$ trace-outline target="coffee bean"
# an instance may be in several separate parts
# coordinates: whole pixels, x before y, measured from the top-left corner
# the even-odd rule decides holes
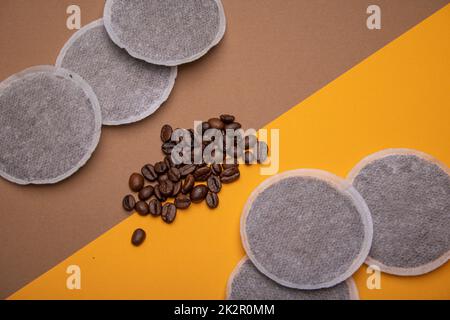
[[[244,141],[244,146],[246,150],[253,148],[257,144],[257,140],[256,136],[252,135],[248,135],[250,136],[245,136]]]
[[[162,212],[161,214],[163,221],[167,223],[171,223],[175,220],[177,211],[177,209],[175,205],[171,203],[166,203],[162,208]]]
[[[168,180],[169,179],[167,174],[163,174],[159,176],[158,179],[159,184],[161,184],[163,182]]]
[[[203,133],[209,129],[211,128],[211,127],[208,122],[202,122],[202,133]]]
[[[191,202],[190,197],[184,194],[180,194],[176,197],[175,202],[175,206],[179,209],[186,209],[190,206]]]
[[[134,196],[132,195],[128,195],[124,197],[122,203],[123,207],[126,211],[130,211],[134,210],[136,202]]]
[[[222,184],[219,177],[215,176],[216,175],[212,175],[208,178],[207,183],[207,185],[210,191],[214,193],[219,193],[222,187]]]
[[[182,177],[186,177],[188,175],[193,173],[197,168],[198,167],[194,164],[187,164],[180,168],[180,173]]]
[[[138,173],[134,173],[130,176],[129,181],[129,186],[132,191],[137,192],[138,192],[143,188],[144,184],[144,177]]]
[[[139,246],[144,242],[146,238],[146,234],[144,230],[140,229],[138,229],[134,231],[132,235],[131,242],[134,246]]]
[[[206,181],[209,177],[211,174],[211,168],[207,166],[205,166],[197,169],[193,174],[196,181]]]
[[[229,176],[225,176],[220,178],[222,183],[228,184],[226,183],[231,183],[239,179],[240,177],[240,173],[238,172],[233,175]]]
[[[155,170],[153,165],[149,164],[146,164],[141,170],[141,172],[145,179],[146,179],[151,182],[155,181],[157,179],[158,175]]]
[[[232,115],[226,114],[224,114],[220,116],[220,119],[223,123],[228,124],[233,123],[235,121],[235,117]]]
[[[154,188],[150,185],[145,187],[140,190],[138,196],[140,200],[144,201],[150,199],[154,192]]]
[[[181,192],[182,186],[182,182],[181,180],[179,181],[175,183],[174,183],[172,195],[170,196],[175,197]]]
[[[235,175],[237,173],[239,173],[239,168],[236,166],[231,166],[224,170],[221,174],[221,178],[224,177],[229,177]]]
[[[241,124],[237,122],[232,122],[234,123],[226,124],[224,127],[225,130],[237,130],[242,128]]]
[[[152,216],[157,216],[161,215],[162,207],[161,203],[160,201],[156,199],[152,199],[149,203],[149,211]]]
[[[170,180],[166,180],[159,184],[159,190],[163,196],[168,197],[172,195],[173,189],[173,184]]]
[[[230,168],[238,168],[239,166],[239,164],[222,164],[223,171],[224,170],[226,170]]]
[[[157,162],[154,167],[156,173],[160,175],[165,173],[168,169],[165,163],[161,161],[162,162]]]
[[[256,158],[255,158],[254,154],[250,151],[246,150],[248,151],[245,151],[244,156],[244,160],[245,164],[249,165],[255,163]]]
[[[258,141],[257,159],[258,163],[262,163],[266,161],[268,156],[268,152],[269,150],[268,146],[265,142],[261,141],[259,143]]]
[[[161,135],[160,133],[161,140],[163,143],[167,142],[171,140],[171,138],[173,131],[172,127],[169,125],[164,125],[161,130]]]
[[[172,152],[174,147],[176,146],[176,143],[172,141],[170,141],[165,143],[164,143],[161,148],[162,152],[166,155],[171,155]]]
[[[211,128],[215,129],[222,130],[225,128],[225,124],[219,119],[217,118],[213,118],[208,120],[208,124],[209,124]]]
[[[148,204],[144,201],[140,201],[136,203],[135,208],[136,212],[140,215],[143,216],[148,215],[149,211],[149,209]]]
[[[208,192],[208,188],[204,185],[196,185],[191,192],[190,197],[192,202],[197,203],[199,203],[204,200]]]
[[[177,182],[179,181],[181,177],[181,174],[178,168],[173,167],[171,168],[170,168],[167,175],[168,175],[169,180],[171,180],[173,182]]]
[[[164,159],[164,162],[168,168],[175,167],[175,166],[172,159],[171,155],[166,155]]]
[[[160,185],[155,185],[154,188],[154,194],[157,199],[161,202],[165,202],[167,199],[167,197],[162,194],[160,190]]]
[[[209,192],[206,197],[206,202],[209,208],[213,209],[218,207],[219,203],[219,198],[217,194],[212,192]]]
[[[182,193],[186,194],[191,192],[191,191],[193,188],[195,183],[195,179],[193,175],[191,174],[189,174],[185,179],[182,188]]]
[[[214,175],[219,176],[221,174],[222,170],[222,166],[219,164],[214,164],[211,166],[211,170]]]

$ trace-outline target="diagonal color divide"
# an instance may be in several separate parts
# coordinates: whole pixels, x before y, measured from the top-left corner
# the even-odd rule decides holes
[[[400,147],[419,149],[436,157],[446,164],[450,165],[450,128],[447,123],[450,116],[448,88],[450,84],[449,64],[450,48],[450,5],[441,10],[304,101],[269,124],[267,128],[279,128],[281,135],[281,171],[299,168],[314,168],[326,170],[344,177],[361,158],[381,149]],[[124,221],[13,295],[10,299],[77,299],[81,298],[102,299],[219,299],[224,297],[227,278],[244,253],[240,244],[239,221],[241,210],[252,189],[266,178],[259,175],[257,166],[242,169],[242,179],[221,191],[221,206],[215,211],[208,210],[204,204],[194,206],[179,215],[174,225],[166,226],[160,219],[144,218],[135,215]],[[362,298],[450,298],[450,263],[422,277],[404,277],[382,276],[382,289],[370,291],[365,286],[367,275],[363,266],[357,274],[356,279]],[[74,292],[66,289],[66,268],[72,264],[80,266],[82,274],[82,289]],[[148,238],[141,248],[134,248],[129,243],[130,234],[136,227],[144,227],[148,232]]]

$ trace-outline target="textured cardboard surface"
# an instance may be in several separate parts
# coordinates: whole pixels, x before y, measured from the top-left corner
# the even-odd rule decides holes
[[[191,127],[193,119],[204,119],[223,112],[234,113],[246,127],[259,127],[275,118],[428,16],[448,2],[423,0],[407,1],[376,1],[383,8],[383,30],[370,32],[365,26],[366,8],[372,2],[357,0],[347,1],[223,0],[228,22],[225,39],[206,56],[198,61],[180,68],[178,81],[168,102],[150,118],[134,125],[117,128],[105,128],[98,148],[87,165],[69,180],[55,186],[21,187],[0,180],[0,292],[0,297],[6,297],[127,217],[120,205],[123,194],[128,191],[127,180],[130,173],[139,169],[142,164],[160,159],[159,127],[167,122],[177,126]],[[65,28],[66,10],[71,1],[52,0],[33,2],[22,0],[2,0],[0,4],[0,27],[5,31],[0,34],[0,80],[31,65],[54,63],[59,51],[72,33]],[[102,16],[103,1],[80,0],[83,25]]]

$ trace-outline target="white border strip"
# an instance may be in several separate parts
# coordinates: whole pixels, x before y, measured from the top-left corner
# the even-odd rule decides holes
[[[430,155],[417,150],[402,148],[392,148],[390,149],[386,149],[372,154],[362,159],[350,172],[347,177],[348,181],[353,184],[354,180],[363,168],[372,162],[393,155],[413,155],[438,166],[448,175],[450,175],[450,170],[446,165]],[[402,276],[414,276],[426,274],[438,268],[450,260],[450,250],[437,259],[424,265],[412,268],[404,268],[386,265],[379,261],[368,256],[365,262],[368,265],[375,265],[379,267],[381,271],[390,274]]]
[[[281,173],[266,180],[257,187],[250,196],[245,204],[241,218],[241,239],[245,250],[248,256],[257,268],[261,272],[273,280],[284,286],[297,289],[310,290],[332,287],[344,281],[352,276],[364,262],[367,257],[371,247],[373,236],[373,225],[370,212],[364,200],[352,185],[345,180],[325,171],[312,169],[300,169]],[[246,232],[246,222],[253,203],[260,193],[270,186],[286,178],[292,177],[311,177],[319,179],[329,183],[334,186],[337,190],[347,194],[357,209],[360,214],[362,222],[364,226],[364,240],[360,252],[351,265],[342,275],[330,281],[314,285],[293,283],[279,278],[275,275],[271,273],[258,262],[251,250]]]
[[[200,52],[190,57],[184,59],[163,61],[159,61],[139,54],[124,44],[115,33],[112,25],[112,21],[111,17],[112,13],[112,7],[114,4],[114,0],[107,0],[105,5],[104,12],[104,20],[106,29],[112,40],[117,45],[121,48],[126,50],[130,55],[138,59],[143,60],[147,62],[159,65],[172,66],[176,66],[187,63],[197,60],[203,56],[207,53],[222,40],[226,30],[226,19],[224,10],[223,5],[220,0],[213,0],[217,5],[219,12],[219,26],[218,33],[209,46],[204,49]]]
[[[61,181],[76,173],[89,160],[96,148],[100,140],[102,120],[101,111],[97,97],[91,87],[80,76],[75,73],[62,68],[58,68],[53,66],[43,65],[29,68],[11,76],[2,82],[0,84],[0,94],[16,81],[20,81],[36,73],[48,73],[72,81],[77,87],[81,88],[91,103],[95,118],[95,123],[94,134],[92,138],[92,142],[83,158],[70,170],[54,178],[39,180],[26,181],[12,176],[5,172],[0,170],[0,176],[12,182],[20,185],[39,184],[53,184]]]

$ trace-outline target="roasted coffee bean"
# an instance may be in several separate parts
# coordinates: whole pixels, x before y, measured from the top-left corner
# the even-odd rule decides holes
[[[170,196],[175,197],[181,192],[182,186],[182,182],[180,179],[178,182],[174,183],[172,195]]]
[[[132,195],[128,195],[124,197],[122,203],[123,207],[126,211],[130,211],[134,210],[136,202],[134,196]]]
[[[214,164],[211,166],[211,170],[213,174],[219,176],[221,174],[222,170],[222,166],[219,164]]]
[[[140,190],[138,196],[140,200],[144,201],[150,199],[154,192],[154,188],[153,187],[149,185],[150,186],[146,186]]]
[[[224,176],[220,178],[222,183],[228,184],[226,183],[231,183],[239,179],[240,177],[240,173],[238,172],[230,176]]]
[[[224,128],[226,130],[237,130],[242,128],[241,124],[237,122],[232,122],[234,123],[226,124]]]
[[[168,169],[166,164],[165,163],[161,161],[162,162],[157,162],[154,167],[156,173],[160,175],[165,173]]]
[[[258,163],[262,163],[266,161],[268,156],[268,152],[269,150],[268,145],[264,142],[263,141],[259,141],[258,143],[257,158]]]
[[[244,160],[245,164],[249,165],[255,163],[255,158],[254,154],[250,151],[246,150],[248,151],[245,151],[244,156]]]
[[[159,176],[158,179],[159,184],[160,184],[165,181],[169,179],[167,174],[163,174]]]
[[[170,141],[165,143],[164,143],[161,148],[162,152],[166,155],[171,155],[172,152],[174,147],[176,146],[176,143],[172,141]]]
[[[132,235],[131,242],[134,246],[139,246],[144,242],[146,238],[146,234],[144,230],[140,229],[138,229],[134,231]]]
[[[168,197],[172,195],[173,189],[173,184],[170,180],[166,180],[159,184],[159,190],[162,195],[166,197]]]
[[[178,168],[173,167],[171,168],[170,168],[167,175],[168,175],[169,180],[171,180],[173,182],[177,182],[179,181],[181,177],[181,174]]]
[[[191,192],[195,184],[195,179],[193,175],[191,174],[189,174],[185,179],[182,188],[182,193],[186,194]]]
[[[193,174],[196,181],[206,181],[209,177],[211,174],[211,168],[207,166],[205,166],[197,169]]]
[[[175,220],[177,211],[177,209],[175,205],[171,203],[166,203],[162,208],[162,212],[161,214],[163,221],[167,223],[171,223]]]
[[[215,129],[222,130],[225,128],[225,124],[218,118],[213,118],[208,120],[208,124],[209,124],[211,128]]]
[[[226,163],[222,164],[223,171],[224,170],[226,170],[230,168],[239,168],[239,164],[224,164]]]
[[[175,206],[179,209],[186,209],[190,206],[191,202],[191,201],[188,195],[182,194],[180,194],[176,197],[175,202]]]
[[[198,203],[202,202],[205,198],[208,192],[208,188],[204,185],[196,185],[191,192],[190,197],[192,202],[197,203]]]
[[[138,192],[143,188],[144,184],[144,178],[141,174],[137,173],[134,173],[130,176],[129,181],[129,186],[132,191],[137,192]]]
[[[246,150],[250,149],[256,146],[257,142],[257,140],[256,136],[252,135],[247,135],[249,136],[245,136],[244,141],[244,146]]]
[[[160,133],[161,140],[163,143],[167,142],[171,140],[171,138],[173,131],[172,127],[169,125],[164,125],[161,130],[161,135]]]
[[[136,211],[139,215],[144,216],[149,214],[149,209],[148,204],[144,201],[140,201],[136,203],[135,208]]]
[[[221,174],[221,178],[224,177],[229,177],[235,175],[237,173],[239,173],[239,167],[237,166],[231,166],[224,170]]]
[[[212,175],[208,178],[207,183],[207,185],[210,191],[214,193],[219,193],[222,187],[222,184],[219,177],[215,176],[216,175]]]
[[[224,114],[220,116],[221,121],[226,124],[229,124],[234,122],[235,121],[235,117],[232,115],[226,114]]]
[[[162,194],[160,190],[160,185],[156,185],[155,187],[154,185],[154,194],[157,199],[161,202],[165,202],[167,199],[167,197]]]
[[[180,168],[180,173],[182,177],[186,177],[188,175],[193,173],[197,168],[198,167],[194,164],[187,164]]]
[[[206,197],[206,202],[209,208],[213,209],[218,207],[219,203],[219,198],[217,194],[213,192],[209,192]]]
[[[146,164],[141,170],[141,172],[145,179],[146,179],[151,182],[155,181],[157,179],[158,175],[154,168],[154,166],[150,164]]]
[[[157,199],[152,199],[149,203],[149,211],[152,216],[157,216],[161,215],[162,207],[161,202]]]
[[[164,162],[168,168],[174,167],[176,165],[173,162],[171,155],[166,155],[164,159]]]

